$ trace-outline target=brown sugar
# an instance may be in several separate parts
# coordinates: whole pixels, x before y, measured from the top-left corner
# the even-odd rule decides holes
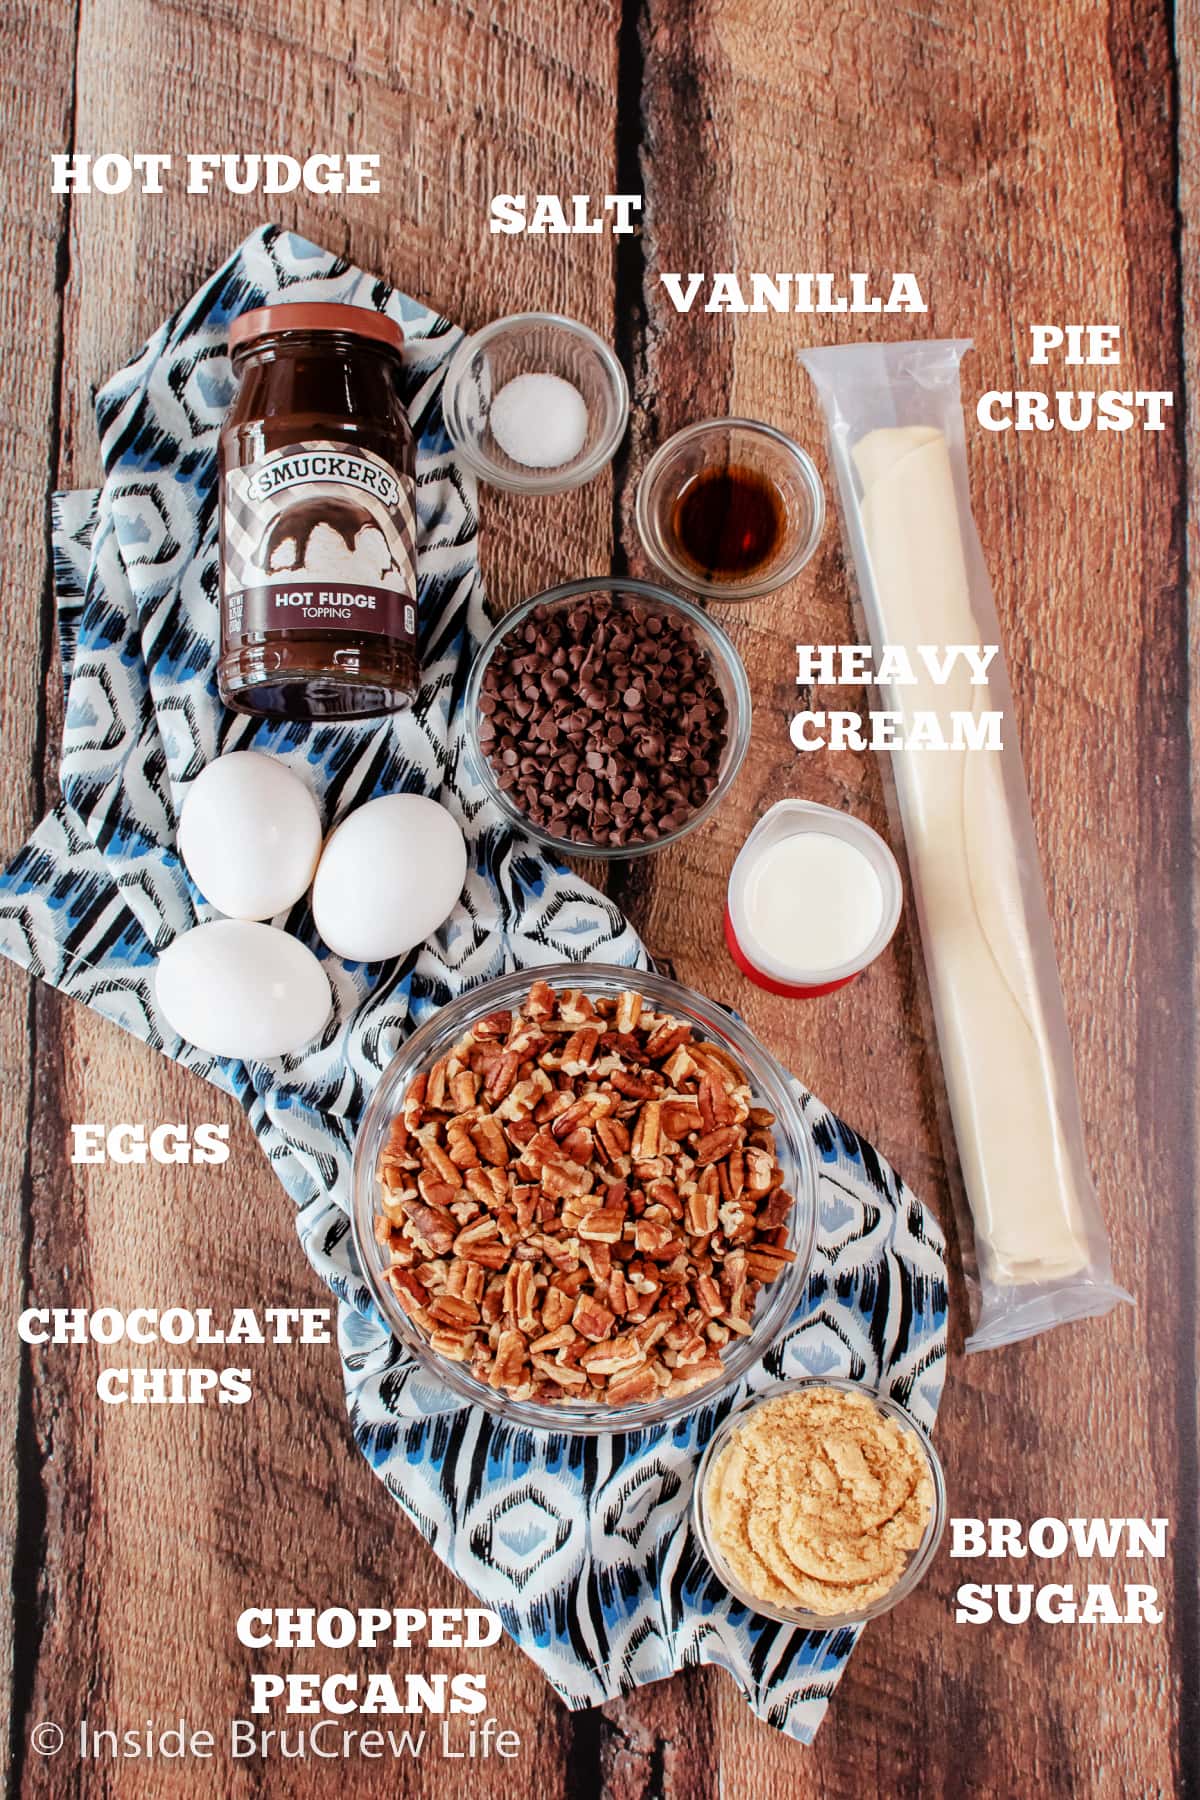
[[[900,1578],[926,1530],[935,1495],[927,1461],[916,1434],[880,1412],[870,1397],[831,1387],[815,1387],[785,1393],[757,1407],[735,1431],[708,1473],[704,1499],[709,1534],[735,1580],[748,1594],[775,1606],[831,1617],[863,1610],[888,1592]]]

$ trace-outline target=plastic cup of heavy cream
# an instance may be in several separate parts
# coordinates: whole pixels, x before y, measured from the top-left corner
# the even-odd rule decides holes
[[[735,963],[748,978],[770,992],[791,997],[818,997],[848,984],[877,957],[891,939],[899,919],[903,895],[900,872],[890,848],[874,830],[855,817],[812,802],[789,798],[774,805],[751,831],[730,873],[725,922],[726,943]]]

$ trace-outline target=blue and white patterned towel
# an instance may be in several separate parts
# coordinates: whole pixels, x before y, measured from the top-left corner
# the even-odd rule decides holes
[[[441,1558],[490,1606],[571,1707],[589,1705],[698,1661],[726,1666],[758,1714],[799,1738],[811,1739],[856,1633],[801,1634],[732,1605],[701,1560],[686,1523],[691,1471],[719,1411],[710,1405],[658,1431],[583,1441],[504,1427],[417,1373],[374,1312],[354,1258],[346,1211],[352,1143],[366,1098],[408,1028],[464,987],[513,968],[573,958],[635,964],[645,957],[634,934],[605,897],[551,863],[502,821],[463,772],[461,696],[471,655],[487,625],[477,559],[474,486],[453,457],[440,412],[440,379],[459,330],[340,259],[271,227],[259,229],[98,395],[97,414],[106,478],[100,490],[56,496],[54,542],[66,708],[59,803],[0,879],[0,950],[236,1097],[297,1209],[299,1237],[310,1262],[339,1297],[339,1342],[354,1436],[371,1465]],[[354,726],[268,723],[224,712],[216,696],[217,578],[215,465],[219,424],[233,393],[226,335],[236,313],[282,297],[346,301],[387,310],[406,329],[405,397],[417,436],[423,686],[410,713]],[[401,964],[348,966],[320,946],[305,902],[285,922],[322,956],[337,1004],[321,1043],[300,1056],[261,1065],[214,1059],[175,1038],[155,1010],[150,976],[156,952],[205,913],[175,854],[175,822],[193,777],[219,751],[252,745],[285,759],[319,795],[328,825],[371,795],[403,789],[436,794],[462,823],[472,855],[464,898],[436,939]],[[784,1374],[846,1372],[893,1390],[927,1426],[937,1410],[944,1365],[946,1297],[942,1239],[936,1224],[877,1154],[812,1099],[804,1099],[821,1157],[819,1250],[805,1302],[791,1331],[740,1391]]]

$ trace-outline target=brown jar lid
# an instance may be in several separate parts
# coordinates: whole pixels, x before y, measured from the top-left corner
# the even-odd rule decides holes
[[[350,304],[299,301],[274,304],[245,312],[232,321],[229,338],[231,351],[251,340],[288,331],[321,332],[341,332],[376,340],[397,351],[403,347],[404,337],[402,329],[391,317],[374,309]]]

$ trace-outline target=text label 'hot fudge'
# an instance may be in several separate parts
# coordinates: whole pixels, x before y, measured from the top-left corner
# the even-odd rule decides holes
[[[302,189],[315,194],[378,194],[380,154],[335,155],[315,152],[300,158],[284,153],[190,153],[178,160],[168,153],[57,153],[51,156],[51,191],[56,194],[81,193],[117,194],[131,191],[146,194],[163,194],[168,175],[179,173],[188,194],[206,194],[221,186],[233,194],[284,194]]]

